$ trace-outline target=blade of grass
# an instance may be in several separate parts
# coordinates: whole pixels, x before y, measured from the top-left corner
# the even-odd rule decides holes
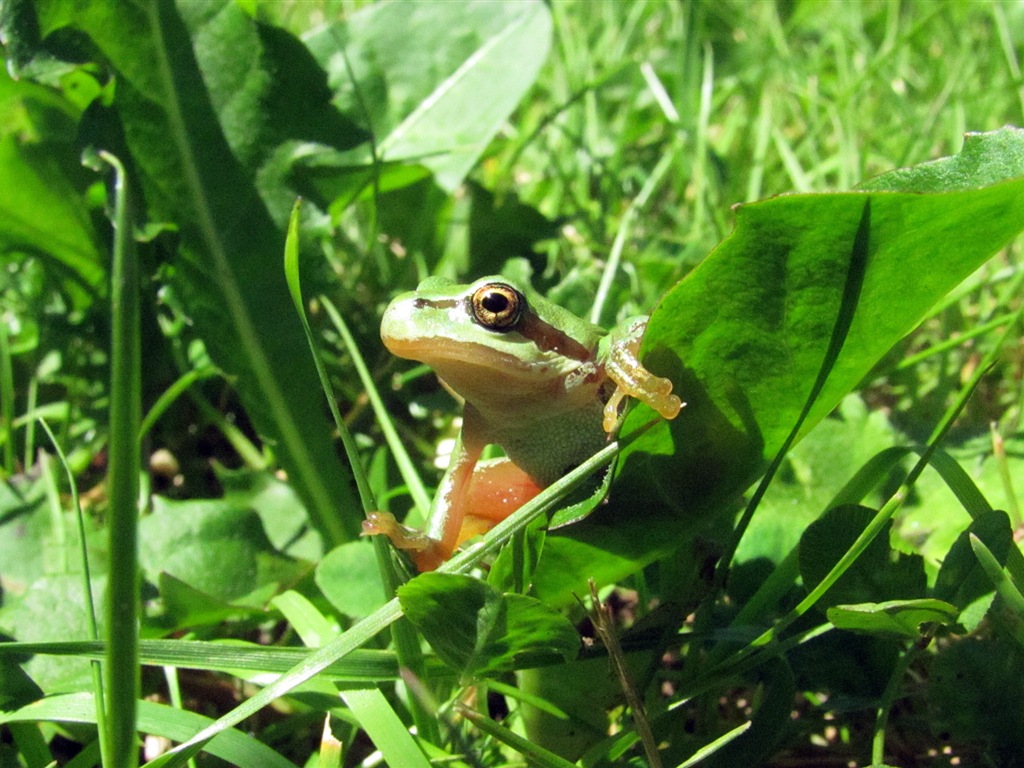
[[[650,768],[662,768],[661,756],[648,719],[644,702],[639,694],[617,637],[611,608],[600,600],[595,582],[592,578],[589,582],[591,601],[591,618],[596,632],[607,650],[611,667],[618,680],[629,708],[635,729],[639,735]]]
[[[99,631],[96,618],[96,609],[93,598],[91,572],[88,555],[84,517],[75,480],[65,455],[47,422],[40,417],[39,422],[47,435],[66,474],[71,497],[72,506],[76,519],[84,601],[86,608],[86,621],[90,637],[95,641],[99,640]],[[97,657],[90,663],[94,700],[98,702],[104,701],[104,693],[101,662]],[[102,755],[108,753],[104,748],[108,737],[105,709],[101,706],[96,709],[96,716]]]
[[[11,363],[11,354],[7,321],[6,317],[0,317],[0,424],[2,428],[0,435],[0,441],[3,445],[3,467],[6,476],[14,475],[14,396],[13,367]]]
[[[377,688],[367,687],[343,688],[340,693],[342,699],[383,756],[387,765],[398,765],[413,768],[430,768],[430,764],[395,711]],[[294,592],[287,592],[275,598],[274,605],[280,610],[306,644],[316,647],[335,633],[332,624],[304,597]]]
[[[108,465],[110,575],[106,611],[108,657],[105,665],[107,722],[110,753],[104,756],[104,764],[113,768],[133,768],[139,763],[136,727],[137,701],[140,689],[138,657],[138,638],[140,587],[137,542],[139,483],[141,465],[138,437],[141,419],[140,321],[137,261],[131,227],[133,218],[124,168],[117,158],[104,151],[99,156],[114,169],[114,246],[111,297],[112,327]]]
[[[35,447],[35,419],[28,419],[25,425],[24,452],[23,453],[23,466],[27,467],[31,464],[31,460]],[[37,375],[33,375],[28,384],[28,391],[26,399],[26,405],[25,414],[33,413],[38,405],[38,380]]]
[[[321,672],[328,666],[360,647],[401,617],[401,609],[397,599],[392,599],[373,614],[357,624],[329,644],[307,655],[286,673],[226,714],[197,732],[170,752],[146,763],[147,768],[169,768],[183,765],[186,760],[206,748],[210,740],[251,716],[270,703]]]
[[[990,427],[992,437],[993,453],[1004,489],[1007,500],[1007,510],[1010,516],[1011,526],[1015,529],[1021,526],[1021,513],[1005,449],[1005,442],[996,424],[993,422]]]
[[[636,197],[630,204],[622,218],[599,284],[590,316],[591,322],[599,324],[605,301],[618,270],[624,248],[636,218],[658,188],[675,159],[678,145],[673,143],[671,150],[665,153],[659,161]]]
[[[678,768],[691,768],[719,750],[727,744],[744,733],[752,726],[752,722],[748,721],[732,729],[696,751],[693,755],[678,766]]]
[[[872,766],[884,766],[885,735],[891,709],[898,697],[901,689],[901,683],[912,663],[919,656],[921,648],[915,645],[908,648],[903,648],[898,661],[893,669],[881,698],[881,704],[878,709],[873,730],[872,747]]]
[[[321,738],[320,749],[317,765],[317,768],[341,768],[344,752],[342,742],[335,737],[330,727],[331,716],[328,714],[324,719],[324,726]]]
[[[526,738],[519,735],[488,717],[464,705],[457,705],[458,712],[482,731],[528,758],[530,764],[544,768],[576,768],[574,764],[545,749]]]
[[[55,764],[48,748],[46,741],[43,737],[38,724],[33,722],[12,722],[8,726],[12,738],[17,749],[17,755],[23,760],[26,768],[45,768]]]
[[[67,535],[65,520],[53,464],[50,455],[40,449],[39,456],[39,467],[46,493],[50,522],[49,531],[55,552],[52,562],[54,569],[59,572],[65,572],[69,570]]]
[[[244,433],[238,426],[210,403],[208,399],[197,390],[189,390],[189,396],[210,424],[214,425],[231,445],[239,456],[249,468],[256,470],[265,469],[268,465],[267,457]]]
[[[357,447],[340,414],[330,381],[318,352],[314,338],[306,316],[302,294],[299,267],[299,245],[298,236],[301,206],[301,198],[295,204],[291,214],[284,252],[284,270],[289,291],[297,314],[301,322],[313,358],[323,391],[327,397],[328,405],[343,445],[348,461],[353,472],[364,513],[375,510],[376,504],[360,460]]]
[[[1000,595],[1015,617],[1010,630],[1014,638],[1020,645],[1024,647],[1024,597],[1018,587],[985,544],[973,533],[969,537],[971,546],[982,567]],[[1010,549],[1017,549],[1016,545]]]
[[[145,437],[153,426],[174,402],[196,382],[223,375],[215,366],[206,366],[198,369],[191,369],[181,376],[162,393],[146,414],[140,425],[140,441]]]
[[[0,722],[22,722],[95,723],[93,715],[98,708],[91,695],[78,693],[48,697],[12,712],[0,712]],[[231,728],[220,734],[208,747],[210,753],[236,766],[258,766],[262,768],[297,768],[294,764],[251,736]],[[158,734],[172,739],[181,738],[210,722],[208,717],[147,701],[140,701],[138,705],[138,729],[143,732]]]
[[[344,689],[341,692],[341,697],[384,758],[386,765],[414,768],[430,768],[431,764],[420,749],[401,720],[382,693],[377,688]]]
[[[306,316],[302,296],[299,263],[299,231],[301,198],[293,206],[286,238],[284,257],[284,270],[291,297],[304,331],[323,391],[325,395],[356,483],[364,515],[369,515],[377,506],[354,440],[339,412],[333,390]],[[423,676],[424,668],[420,645],[413,629],[404,622],[393,626],[392,634],[401,663],[406,666],[417,676]],[[393,596],[401,581],[399,575],[393,567],[387,541],[382,537],[372,537],[378,568],[388,596]],[[410,696],[410,707],[414,721],[423,737],[434,744],[441,740],[436,719],[426,712],[417,697]],[[352,359],[365,369],[361,354],[341,322]]]
[[[140,641],[140,661],[146,665],[235,673],[244,672],[281,674],[293,668],[308,656],[309,652],[300,648],[259,646],[238,641],[221,642],[144,639]],[[394,653],[383,650],[359,649],[325,667],[320,674],[333,682],[348,683],[384,682],[399,679],[399,665]],[[100,641],[69,640],[57,642],[0,643],[0,656],[30,654],[80,657],[99,660],[105,656],[106,644]],[[431,675],[444,675],[446,669],[439,661],[431,665]]]
[[[1019,313],[1013,312],[999,316],[979,325],[966,328],[960,333],[928,347],[920,352],[902,359],[895,365],[894,370],[898,371],[913,367],[922,361],[933,356],[964,345],[970,339],[985,335],[992,330],[1013,321]]]
[[[713,176],[709,151],[711,145],[710,128],[715,85],[714,76],[714,51],[710,43],[705,42],[703,46],[702,72],[698,113],[694,134],[695,140],[693,169],[691,180],[694,202],[692,218],[692,228],[694,236],[698,238],[702,236],[712,215],[708,205],[709,184]]]
[[[356,370],[386,441],[401,475],[409,490],[415,504],[421,513],[425,516],[430,506],[430,499],[400,436],[395,428],[391,416],[381,398],[376,384],[365,363],[346,324],[337,309],[327,296],[320,296],[319,300],[342,339],[352,359],[353,366]]]

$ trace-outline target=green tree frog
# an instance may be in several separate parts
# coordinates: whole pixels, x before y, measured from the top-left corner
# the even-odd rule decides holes
[[[464,286],[442,278],[430,278],[393,300],[382,317],[381,334],[385,346],[398,357],[420,361],[430,366],[447,386],[465,400],[461,435],[435,497],[424,533],[401,526],[390,513],[373,513],[363,524],[363,535],[386,534],[398,548],[406,551],[420,570],[432,570],[449,558],[462,541],[487,530],[601,448],[618,424],[618,405],[627,394],[645,402],[667,419],[675,418],[683,404],[667,379],[656,377],[640,365],[637,354],[647,318],[632,318],[609,333],[503,277],[490,275]],[[480,462],[484,447],[497,444],[508,458]]]

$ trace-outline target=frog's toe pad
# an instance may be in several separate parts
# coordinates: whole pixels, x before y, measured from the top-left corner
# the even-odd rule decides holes
[[[414,552],[424,550],[431,544],[431,540],[422,533],[402,525],[397,520],[390,512],[371,512],[362,523],[361,536],[384,535],[399,549]]]

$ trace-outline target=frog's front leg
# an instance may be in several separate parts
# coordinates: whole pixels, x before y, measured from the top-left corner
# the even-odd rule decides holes
[[[666,419],[674,419],[684,405],[680,398],[672,393],[672,381],[656,376],[646,369],[639,360],[638,353],[647,323],[646,316],[632,319],[610,333],[606,341],[608,345],[605,366],[607,376],[618,386],[605,405],[603,423],[604,432],[612,433],[619,419],[618,409],[621,402],[628,395],[648,405]]]
[[[456,444],[449,467],[441,481],[434,498],[428,518],[426,530],[421,532],[400,524],[392,514],[387,512],[372,512],[362,524],[362,535],[386,535],[396,548],[406,551],[420,572],[433,570],[450,558],[458,545],[467,512],[470,482],[484,445],[472,436],[472,416],[464,417],[463,434]]]

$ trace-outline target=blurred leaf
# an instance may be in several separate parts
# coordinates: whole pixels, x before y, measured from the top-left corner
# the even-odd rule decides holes
[[[52,546],[51,518],[44,488],[41,482],[26,487],[3,481],[0,485],[0,538],[5,543],[0,549],[0,572],[3,576],[8,600],[26,589],[27,585],[45,572],[46,548]]]
[[[913,640],[920,638],[926,631],[925,625],[934,624],[948,627],[958,621],[958,609],[946,601],[929,598],[909,600],[897,600],[880,603],[868,603],[857,605],[838,605],[827,609],[827,617],[832,624],[841,629],[871,634],[894,635]]]
[[[1024,687],[1015,683],[1024,677],[1024,656],[1018,648],[1009,643],[994,639],[966,639],[941,649],[931,667],[927,689],[928,707],[928,723],[933,733],[954,742],[984,746],[994,765],[1015,765],[1024,751]]]
[[[537,242],[554,238],[559,235],[559,224],[543,216],[537,209],[524,203],[511,191],[499,199],[492,192],[477,184],[470,184],[471,202],[469,227],[470,237],[470,267],[467,273],[479,275],[500,273],[507,259],[518,257],[528,258],[534,266],[537,273],[543,272],[543,262],[535,251]]]
[[[502,595],[485,583],[471,577],[425,572],[400,588],[397,593],[404,613],[421,632],[441,659],[460,672],[465,680],[515,668],[518,658],[526,654],[541,654],[565,661],[575,657],[580,647],[579,637],[575,629],[560,613],[537,600],[519,595]]]
[[[411,768],[429,768],[432,764],[426,757],[409,731],[383,693],[376,687],[345,688],[340,694],[343,700],[381,753],[385,765],[404,766]]]
[[[996,510],[982,515],[961,533],[943,560],[933,590],[934,597],[954,604],[961,613],[960,622],[967,631],[973,631],[984,617],[995,596],[995,588],[972,550],[969,538],[971,534],[978,536],[1001,563],[1005,561],[1006,554],[1013,541],[1012,531],[1006,513]]]
[[[328,553],[317,566],[315,578],[317,586],[338,611],[351,618],[362,618],[369,615],[386,602],[378,566],[372,545],[366,540],[341,545]]]
[[[367,6],[340,23],[326,26],[304,40],[328,74],[338,108],[376,136],[376,150],[381,161],[423,165],[433,173],[438,185],[450,192],[457,188],[536,77],[547,56],[553,26],[547,4],[507,1],[478,3],[461,0],[427,4],[406,0],[394,0]],[[368,150],[349,159],[370,163]]]
[[[143,567],[154,581],[161,572],[169,573],[192,587],[220,600],[229,601],[241,599],[258,590],[275,590],[278,584],[298,578],[304,568],[278,555],[265,535],[258,516],[251,509],[225,501],[174,501],[155,496],[153,503],[153,512],[140,521],[140,559]]]
[[[892,523],[888,523],[857,560],[837,581],[818,604],[821,609],[840,604],[874,603],[902,599],[916,599],[924,596],[926,584],[922,558],[915,555],[907,555],[893,551],[888,542]],[[830,510],[805,530],[800,542],[799,554],[800,572],[806,589],[811,590],[825,577],[851,546],[876,514],[874,510],[861,506],[847,505]]]
[[[194,631],[198,628],[217,625],[225,621],[249,614],[254,618],[264,615],[262,608],[246,608],[215,597],[194,587],[166,572],[161,572],[156,581],[164,613],[147,622],[147,628],[155,625],[160,635],[181,630]]]
[[[83,194],[85,185],[80,161],[73,144],[78,116],[77,109],[52,89],[24,81],[14,82],[5,71],[0,71],[0,186],[5,192],[0,198],[0,252],[16,251],[41,255],[77,309],[82,310],[95,298],[106,293],[106,270]]]
[[[19,641],[26,642],[50,640],[54,638],[83,639],[90,636],[81,576],[77,573],[46,574],[29,584],[22,598],[8,603],[0,611],[0,630]],[[88,689],[91,682],[88,662],[82,659],[36,655],[22,666],[35,683],[48,693]],[[93,575],[92,587],[94,603],[101,606],[107,581],[106,577]],[[96,618],[102,622],[102,615]]]
[[[224,491],[224,500],[240,506],[250,507],[259,515],[268,539],[276,550],[291,557],[317,561],[322,555],[323,547],[318,533],[310,528],[305,508],[293,487],[268,471],[243,469],[232,470],[215,465],[216,476]]]
[[[29,660],[27,656],[5,656],[0,656],[0,711],[11,711],[43,697],[43,691],[24,670],[21,665]],[[10,639],[5,637],[4,641]]]

